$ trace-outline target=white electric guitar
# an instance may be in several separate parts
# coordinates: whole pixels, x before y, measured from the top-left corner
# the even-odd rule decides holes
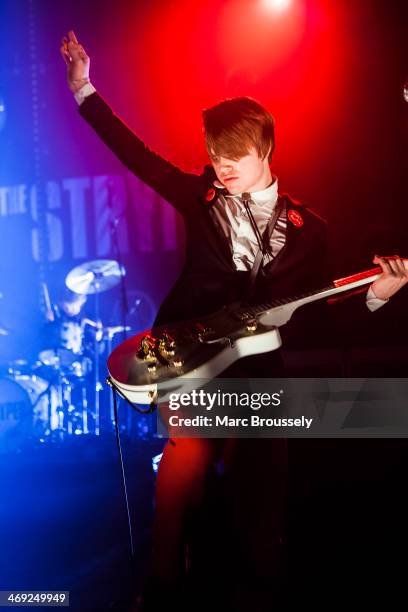
[[[109,357],[108,366],[111,382],[132,403],[149,404],[157,399],[158,388],[162,397],[181,388],[186,391],[195,387],[198,379],[210,380],[219,374],[235,361],[243,357],[275,350],[282,345],[279,327],[287,323],[297,308],[314,301],[331,298],[337,294],[355,290],[376,280],[383,271],[379,267],[334,281],[327,287],[293,298],[255,305],[245,306],[240,303],[227,306],[211,315],[167,326],[158,327],[131,337],[116,347]],[[408,264],[407,258],[403,265]]]

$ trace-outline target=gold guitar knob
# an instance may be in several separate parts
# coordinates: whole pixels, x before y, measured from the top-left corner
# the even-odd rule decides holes
[[[142,338],[139,350],[137,355],[139,359],[147,361],[155,361],[157,357],[155,350],[155,345],[156,341],[151,335],[147,335]]]
[[[142,339],[141,341],[140,350],[146,355],[150,353],[154,350],[155,346],[155,342],[154,338],[150,335],[145,335]]]
[[[250,321],[249,321],[246,326],[246,330],[252,332],[257,330],[258,326],[258,321],[254,320]]]
[[[170,356],[174,356],[175,352],[173,346],[168,344],[166,339],[165,338],[161,338],[158,343],[158,350],[161,355],[166,358]]]
[[[162,335],[161,340],[163,340],[166,346],[167,350],[169,350],[175,348],[176,344],[175,340],[169,333],[165,331]]]

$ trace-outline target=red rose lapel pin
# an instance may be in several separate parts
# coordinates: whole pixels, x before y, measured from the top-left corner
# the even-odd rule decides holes
[[[215,189],[214,188],[210,188],[207,192],[205,198],[208,203],[212,202],[214,200],[216,193]]]
[[[288,218],[293,225],[298,228],[302,227],[304,223],[302,215],[296,210],[291,208],[288,212]]]

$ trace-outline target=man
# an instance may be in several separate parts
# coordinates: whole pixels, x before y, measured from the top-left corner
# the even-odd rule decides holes
[[[298,294],[326,284],[329,279],[326,270],[326,223],[313,212],[286,196],[279,196],[277,178],[271,174],[270,164],[274,148],[274,121],[270,114],[257,102],[249,98],[237,98],[225,101],[203,112],[207,148],[211,162],[200,176],[186,173],[152,151],[115,115],[89,81],[89,58],[72,31],[62,40],[61,53],[67,66],[68,84],[79,105],[79,112],[127,168],[156,191],[182,214],[186,229],[186,261],[180,277],[160,308],[155,324],[168,323],[211,313],[225,304],[239,299],[266,300]],[[256,450],[266,448],[268,476],[271,484],[265,497],[254,498],[262,487],[261,482],[251,489],[254,462],[247,473],[243,488],[249,503],[266,509],[272,519],[264,536],[269,545],[259,552],[259,532],[247,538],[245,550],[249,560],[246,566],[253,584],[260,578],[272,578],[279,565],[286,480],[286,446],[284,440],[241,440],[239,453],[231,442],[196,439],[178,439],[166,446],[157,479],[156,508],[152,573],[162,584],[175,585],[182,572],[183,554],[181,545],[186,515],[191,508],[200,504],[208,467],[217,459],[229,463],[232,454],[238,457],[231,469],[235,474],[245,451],[250,458]],[[400,258],[375,258],[374,262],[381,266],[383,273],[367,292],[367,305],[371,311],[382,305],[408,281],[408,276]],[[271,377],[282,373],[279,355],[275,352],[243,359],[222,374],[226,377]],[[168,601],[165,597],[151,604],[151,610]],[[251,275],[257,261],[259,266],[257,273]]]

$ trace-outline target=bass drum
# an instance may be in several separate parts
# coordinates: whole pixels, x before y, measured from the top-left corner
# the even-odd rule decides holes
[[[60,394],[57,387],[40,377],[35,375],[16,375],[13,380],[22,387],[28,394],[32,408],[32,413],[33,433],[35,437],[49,434],[51,430],[56,430],[59,426],[58,407],[62,404]]]
[[[0,453],[6,453],[20,450],[25,442],[33,438],[37,439],[44,435],[48,435],[50,431],[58,427],[58,415],[59,397],[56,389],[45,380],[34,375],[17,374],[14,376],[0,377]]]
[[[24,440],[31,437],[33,433],[33,415],[32,404],[28,392],[12,378],[6,377],[0,378],[0,453],[5,453],[17,451],[21,448]]]

